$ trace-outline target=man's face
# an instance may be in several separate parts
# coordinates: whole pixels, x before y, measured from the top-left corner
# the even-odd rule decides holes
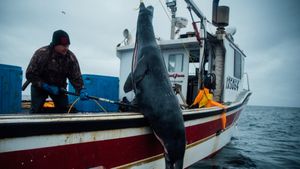
[[[62,55],[66,55],[67,52],[69,48],[69,45],[56,45],[54,48],[54,50],[58,53]]]

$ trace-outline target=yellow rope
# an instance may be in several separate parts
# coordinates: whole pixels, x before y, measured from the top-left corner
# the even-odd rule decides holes
[[[67,113],[68,115],[75,104],[80,98],[79,96],[71,105]],[[96,102],[95,103],[105,112],[106,112],[108,111],[95,100],[92,100]]]
[[[104,107],[100,105],[101,104],[97,102],[99,101],[94,100],[95,103],[105,112],[107,112],[106,108],[105,110]]]
[[[78,97],[71,105],[67,113],[69,114],[71,110],[74,105],[80,98]]]

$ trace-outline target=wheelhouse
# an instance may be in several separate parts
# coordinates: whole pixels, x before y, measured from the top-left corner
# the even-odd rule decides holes
[[[210,88],[213,90],[214,100],[223,103],[229,103],[234,101],[243,88],[244,76],[244,61],[245,55],[234,42],[231,34],[224,32],[220,35],[216,34],[217,35],[208,34],[208,39],[205,47],[200,45],[196,38],[190,33],[182,35],[178,39],[172,40],[158,40],[157,42],[161,50],[169,76],[171,82],[175,92],[176,92],[179,100],[182,105],[190,105],[195,98],[201,86],[201,84],[206,78],[210,78],[211,84]],[[120,81],[119,96],[121,101],[124,96],[131,101],[134,97],[134,92],[124,93],[122,86],[123,86],[131,70],[131,66],[130,68],[133,52],[134,45],[128,45],[126,46],[117,47],[117,55],[120,59]],[[204,52],[201,58],[201,47]]]

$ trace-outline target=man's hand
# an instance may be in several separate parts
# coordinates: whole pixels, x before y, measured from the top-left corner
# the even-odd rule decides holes
[[[46,83],[42,83],[42,89],[43,89],[53,95],[58,95],[60,91],[58,87],[53,85],[50,85]]]

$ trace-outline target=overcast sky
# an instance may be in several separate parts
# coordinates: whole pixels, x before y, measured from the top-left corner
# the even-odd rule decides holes
[[[71,40],[70,48],[76,55],[80,63],[82,74],[97,74],[115,76],[119,76],[119,60],[116,56],[116,45],[123,40],[122,31],[127,27],[134,37],[138,10],[139,0],[86,0],[82,1],[66,0],[53,0],[49,1],[31,0],[0,0],[0,63],[5,64],[21,66],[24,72],[35,50],[50,43],[53,32],[58,29],[62,29],[68,32]],[[234,38],[246,55],[246,70],[250,78],[250,88],[253,92],[249,104],[254,105],[285,106],[300,107],[300,32],[300,15],[299,11],[300,1],[296,0],[220,0],[220,5],[230,5],[230,25],[237,28],[237,32]],[[154,6],[154,27],[156,36],[165,39],[169,39],[170,22],[159,0],[144,0],[145,4]],[[198,6],[210,21],[212,0],[195,0]],[[178,8],[177,16],[183,16],[190,19],[186,9],[186,5],[183,0],[177,0]],[[190,27],[181,30],[182,33],[191,31]],[[29,88],[24,93],[29,93]],[[208,29],[214,31],[213,27]],[[165,1],[161,0],[164,6]]]

